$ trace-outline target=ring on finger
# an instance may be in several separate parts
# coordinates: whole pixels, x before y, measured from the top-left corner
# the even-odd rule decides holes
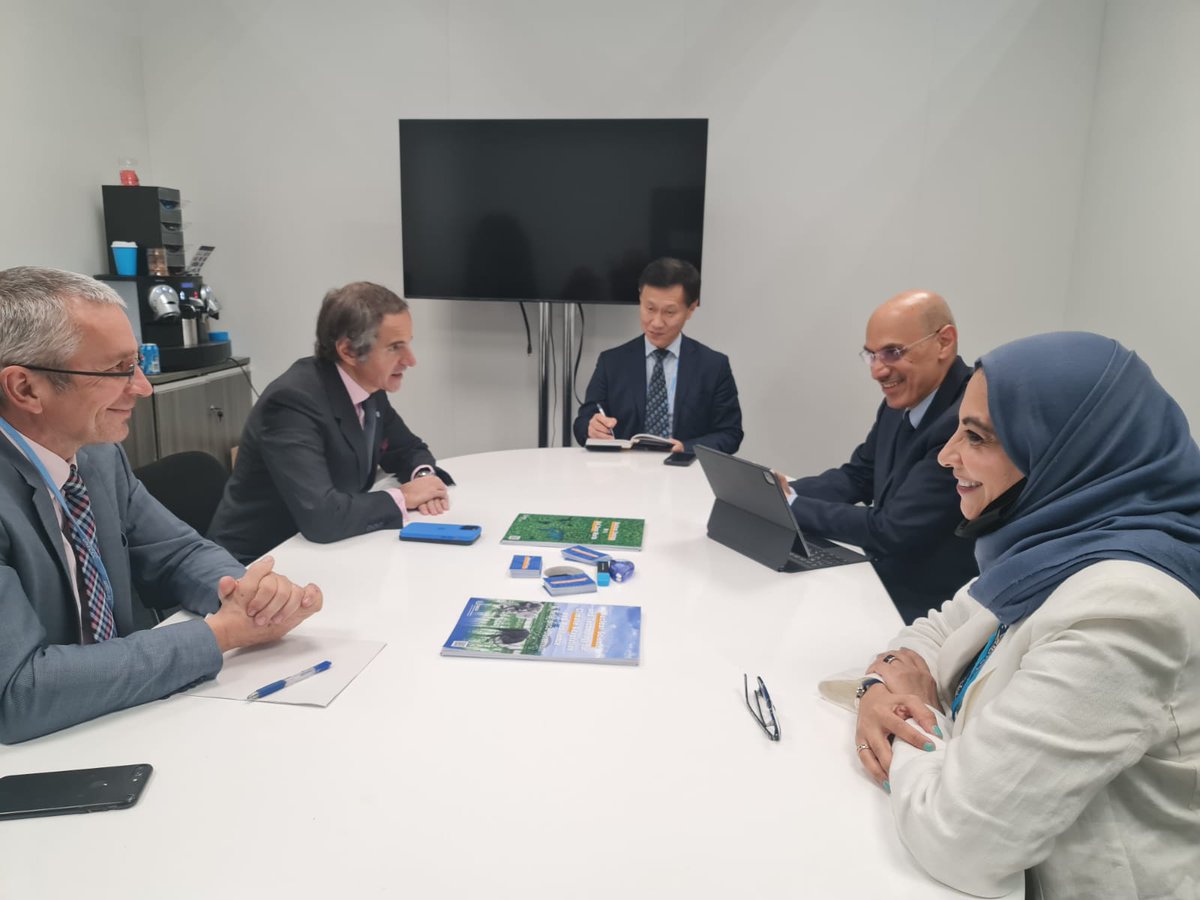
[[[896,655],[888,653],[883,657],[882,662],[886,664],[894,662],[898,658]]]
[[[860,753],[865,750],[869,749],[869,744],[865,743],[860,744],[856,745],[856,753]]]

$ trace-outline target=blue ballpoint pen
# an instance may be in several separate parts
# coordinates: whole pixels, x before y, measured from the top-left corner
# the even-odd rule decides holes
[[[330,660],[325,660],[307,669],[281,680],[273,682],[251,693],[246,699],[251,700],[260,699],[330,668],[332,664]]]

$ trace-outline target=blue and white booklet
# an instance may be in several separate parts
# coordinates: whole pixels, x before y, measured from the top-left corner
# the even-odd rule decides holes
[[[641,607],[597,603],[578,603],[470,598],[442,651],[442,655],[484,658],[514,658],[638,665],[640,653]]]

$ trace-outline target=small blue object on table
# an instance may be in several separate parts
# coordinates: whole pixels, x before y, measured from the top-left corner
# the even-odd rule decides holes
[[[509,571],[510,577],[529,578],[539,578],[542,573],[542,556],[517,554],[513,556]]]

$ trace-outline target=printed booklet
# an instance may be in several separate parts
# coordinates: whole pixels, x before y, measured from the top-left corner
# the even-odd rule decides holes
[[[513,658],[637,665],[640,657],[641,607],[608,604],[471,598],[441,651],[441,655],[486,658]]]
[[[550,546],[583,544],[590,547],[613,548],[624,550],[641,550],[646,522],[642,519],[534,514],[522,513],[518,515],[501,540],[502,543]]]

